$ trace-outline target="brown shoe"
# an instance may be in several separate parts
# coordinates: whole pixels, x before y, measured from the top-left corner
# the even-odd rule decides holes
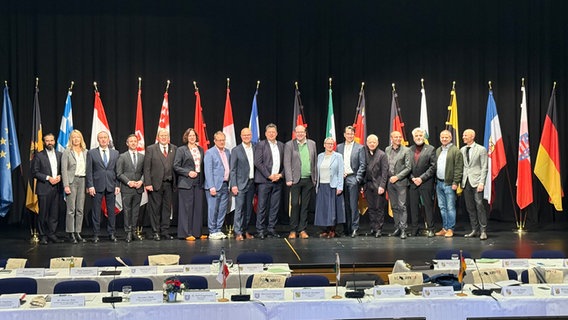
[[[247,232],[245,234],[245,238],[248,239],[254,239],[254,236],[251,234]]]
[[[322,238],[327,238],[328,237],[328,233],[327,232],[324,232],[320,233],[319,237]]]
[[[201,235],[199,238],[202,240],[208,239],[208,236],[206,235]]]
[[[453,237],[453,231],[454,230],[451,229],[447,230],[444,236],[444,237],[448,238]]]
[[[434,234],[437,236],[444,236],[446,234],[447,230],[446,231],[443,227],[442,229]]]
[[[289,239],[295,239],[296,237],[296,232],[290,232],[288,236]]]
[[[185,240],[190,241],[194,241],[197,239],[193,236],[189,236],[185,238]]]
[[[236,235],[235,239],[238,241],[243,241],[244,239],[243,235],[241,234],[237,235]]]
[[[309,236],[305,231],[301,231],[300,233],[300,237],[303,239],[305,239],[309,238]]]

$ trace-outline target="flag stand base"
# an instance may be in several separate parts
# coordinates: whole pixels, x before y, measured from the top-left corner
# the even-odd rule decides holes
[[[343,297],[338,295],[334,295],[330,298],[335,299],[340,299]]]
[[[522,234],[527,233],[528,231],[527,229],[520,227],[516,229],[511,230],[515,233],[520,234]]]
[[[456,296],[464,297],[468,295],[467,294],[462,292],[458,293],[457,292]]]
[[[224,298],[220,298],[219,297],[218,302],[227,302],[230,300],[228,298],[222,297]]]
[[[39,239],[37,230],[33,229],[32,232],[30,240],[30,244],[37,244],[39,243]]]

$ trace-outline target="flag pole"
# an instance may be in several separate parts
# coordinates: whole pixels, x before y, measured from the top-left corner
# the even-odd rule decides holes
[[[353,123],[355,124],[357,122],[357,118],[360,110],[360,105],[362,97],[362,93],[364,89],[365,82],[362,82],[359,94],[357,106],[355,117]]]
[[[75,81],[71,81],[71,84],[68,90],[68,91],[72,91],[73,90],[74,82]]]
[[[230,78],[227,78],[227,89],[230,89]]]
[[[138,90],[141,90],[141,86],[142,78],[140,77],[138,77]]]
[[[339,254],[340,253],[336,252],[336,258],[335,265],[336,271],[335,269],[336,276],[335,295],[332,296],[332,299],[339,299],[343,298],[338,294],[339,276],[340,272]],[[331,82],[331,77],[330,79],[330,84]]]
[[[35,226],[37,226],[37,218],[38,214],[34,214],[33,217],[33,224],[31,227],[31,237],[30,242],[31,244],[35,244],[39,243],[39,234]],[[38,91],[39,83],[39,77],[35,77],[35,88],[36,92]],[[36,186],[36,181],[34,178],[33,183],[33,192],[35,192]],[[20,165],[21,177],[23,177],[22,168]],[[37,145],[33,148],[37,150]]]
[[[258,90],[260,85],[260,80],[257,80],[257,83],[256,90]]]
[[[421,78],[421,89],[424,89],[424,80],[425,79]]]

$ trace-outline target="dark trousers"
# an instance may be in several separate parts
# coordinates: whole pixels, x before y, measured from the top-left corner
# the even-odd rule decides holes
[[[345,209],[346,221],[344,230],[345,234],[350,234],[359,229],[359,219],[360,217],[358,209],[359,187],[357,183],[353,184],[345,182],[344,185],[345,186],[343,191],[344,193]]]
[[[409,189],[409,206],[411,218],[411,228],[414,232],[421,228],[420,220],[420,207],[423,207],[425,216],[424,221],[426,224],[426,230],[433,230],[434,225],[433,218],[433,187],[432,183],[424,183],[417,187],[412,185],[411,185]]]
[[[42,237],[51,236],[55,235],[58,223],[59,206],[59,202],[60,196],[58,188],[52,188],[48,194],[44,195],[38,195],[38,202],[39,210],[37,224],[39,235]]]
[[[141,199],[143,194],[135,193],[126,193],[122,192],[123,209],[124,221],[124,228],[125,232],[132,232],[136,231],[137,224],[139,216]]]
[[[385,209],[387,203],[385,197],[385,192],[381,195],[378,194],[378,190],[371,188],[365,188],[365,197],[367,201],[368,205],[367,213],[369,217],[371,230],[373,232],[378,231],[382,231],[383,225],[384,225]]]
[[[235,197],[235,203],[234,222],[233,226],[234,228],[234,232],[238,235],[243,234],[248,231],[248,226],[253,209],[253,202],[255,190],[254,180],[250,179],[246,186],[243,190],[239,190],[237,195]]]
[[[390,201],[393,213],[394,223],[395,229],[407,230],[407,217],[408,219],[406,202],[407,200],[407,193],[408,185],[400,185],[396,184],[388,183],[387,187],[388,191],[389,201]]]
[[[179,210],[178,219],[177,238],[184,238],[191,236],[198,238],[202,235],[203,215],[203,203],[204,191],[201,186],[195,186],[190,189],[178,189],[178,196]]]
[[[477,192],[477,188],[473,188],[467,180],[466,185],[463,191],[466,207],[469,217],[472,231],[478,231],[485,232],[487,227],[487,215],[484,203],[483,202],[483,192]]]
[[[291,206],[290,219],[290,232],[298,232],[305,231],[307,227],[308,212],[310,201],[312,191],[314,187],[311,178],[302,178],[298,183],[294,184],[290,187]]]
[[[265,233],[268,228],[268,232],[275,232],[275,228],[278,220],[278,214],[280,207],[280,203],[282,195],[282,185],[281,181],[276,183],[262,183],[257,185],[257,192],[258,198],[257,213],[256,228],[258,233]],[[267,216],[268,216],[268,226],[265,225]]]
[[[92,208],[92,216],[94,236],[98,236],[100,233],[100,228],[102,205],[103,197],[106,202],[106,206],[108,217],[107,232],[108,230],[109,235],[115,233],[115,223],[116,219],[115,210],[115,196],[114,192],[102,191],[104,192],[97,192],[94,197]]]
[[[153,233],[156,234],[164,234],[168,233],[170,225],[170,218],[172,207],[172,197],[173,191],[171,182],[163,182],[161,188],[148,193],[149,199],[148,203],[150,220]]]

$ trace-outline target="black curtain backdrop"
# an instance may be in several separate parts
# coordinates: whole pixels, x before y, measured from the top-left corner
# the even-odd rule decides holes
[[[198,81],[209,137],[222,127],[227,76],[231,78],[231,96],[236,130],[248,125],[252,100],[257,80],[261,81],[258,99],[260,126],[273,122],[279,126],[279,138],[284,141],[290,139],[295,81],[299,82],[310,136],[322,151],[328,100],[328,78],[332,76],[336,126],[340,138],[343,127],[353,122],[361,82],[365,82],[368,132],[379,134],[381,149],[387,146],[392,82],[396,84],[407,137],[419,123],[420,97],[420,79],[425,78],[431,142],[438,147],[438,134],[444,127],[452,82],[456,81],[460,131],[470,127],[477,132],[477,142],[482,144],[488,93],[488,81],[492,81],[508,160],[496,183],[497,198],[491,212],[491,219],[514,221],[518,138],[522,78],[526,78],[531,154],[534,165],[553,82],[557,80],[558,126],[561,149],[562,169],[566,170],[567,155],[563,147],[566,140],[568,76],[568,26],[565,20],[568,2],[560,0],[438,1],[251,1],[159,1],[131,0],[117,1],[71,0],[49,1],[4,0],[0,12],[0,80],[7,80],[13,104],[23,164],[14,174],[14,205],[12,211],[1,223],[24,223],[29,215],[24,209],[25,195],[24,180],[29,174],[28,156],[35,78],[39,76],[40,102],[44,132],[58,132],[67,92],[71,81],[75,81],[72,99],[74,124],[89,142],[93,112],[93,81],[97,81],[117,149],[124,152],[126,136],[134,130],[138,77],[143,77],[142,88],[146,141],[148,145],[154,141],[166,81],[170,79],[169,100],[172,142],[180,145],[182,132],[193,125],[195,99],[192,81]],[[565,215],[554,212],[540,183],[534,176],[535,202],[529,208],[529,221],[545,225],[567,220]]]

